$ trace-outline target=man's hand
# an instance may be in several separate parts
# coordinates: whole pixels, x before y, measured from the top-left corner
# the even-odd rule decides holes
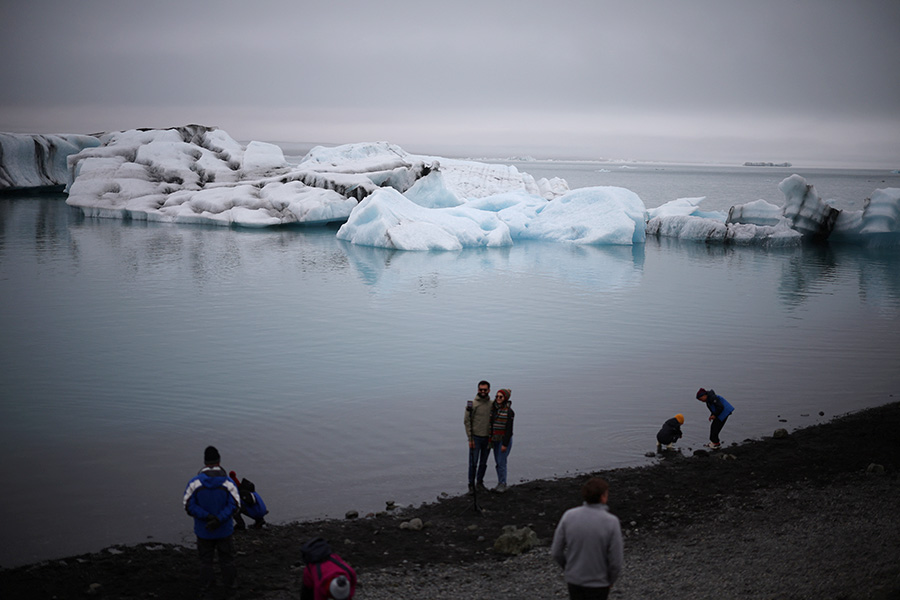
[[[474,449],[475,445],[474,440],[469,440],[468,445],[470,449]]]
[[[715,418],[714,415],[710,415],[708,420],[711,421]]]
[[[219,521],[215,515],[209,515],[206,519],[206,523],[205,528],[210,531],[214,530],[219,527],[220,524]]]

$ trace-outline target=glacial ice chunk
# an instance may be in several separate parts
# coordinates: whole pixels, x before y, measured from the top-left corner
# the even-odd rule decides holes
[[[827,239],[833,229],[840,212],[827,204],[820,198],[813,185],[807,183],[805,179],[799,175],[794,174],[781,182],[778,187],[784,194],[786,201],[783,212],[784,217],[790,221],[792,228],[814,240],[822,240]]]
[[[322,223],[345,220],[358,202],[333,190],[314,187],[303,182],[304,174],[294,172],[277,145],[253,141],[245,149],[223,131],[196,125],[163,130],[134,130],[104,134],[99,147],[86,149],[71,158],[68,204],[81,208],[86,216],[123,218],[180,223],[200,223],[262,227],[295,223]]]
[[[67,158],[86,148],[100,146],[100,140],[93,136],[73,134],[30,134],[0,133],[0,190],[64,186],[68,180]]]

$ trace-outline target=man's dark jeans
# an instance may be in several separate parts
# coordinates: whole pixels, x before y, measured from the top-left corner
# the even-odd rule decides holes
[[[223,582],[226,587],[233,587],[236,577],[236,569],[234,563],[234,546],[232,536],[218,539],[211,539],[197,538],[197,545],[201,564],[200,571],[200,582],[203,589],[211,587],[214,581],[214,555],[218,553],[219,564],[222,571]]]
[[[468,480],[469,484],[474,484],[475,482],[482,483],[487,469],[487,463],[490,450],[489,436],[473,436],[474,448],[470,448],[469,453],[469,463]],[[477,478],[476,475],[476,468],[477,470]]]
[[[581,586],[569,583],[568,588],[570,600],[607,600],[610,591],[610,587],[589,587]]]

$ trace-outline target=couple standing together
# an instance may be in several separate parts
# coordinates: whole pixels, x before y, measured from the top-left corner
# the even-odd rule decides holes
[[[476,397],[467,403],[464,419],[464,425],[468,439],[469,451],[468,492],[472,495],[476,490],[485,492],[484,478],[487,468],[488,455],[493,448],[498,480],[498,484],[493,491],[503,493],[507,488],[507,460],[512,444],[514,413],[510,403],[511,389],[500,389],[492,402],[490,398],[490,383],[484,380],[479,382]]]

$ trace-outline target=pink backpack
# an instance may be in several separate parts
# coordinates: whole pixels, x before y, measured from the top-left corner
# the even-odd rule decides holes
[[[357,578],[355,570],[338,555],[330,552],[330,548],[324,539],[318,538],[306,544],[301,549],[306,565],[303,572],[302,585],[307,590],[312,590],[314,600],[347,600],[354,597]]]

